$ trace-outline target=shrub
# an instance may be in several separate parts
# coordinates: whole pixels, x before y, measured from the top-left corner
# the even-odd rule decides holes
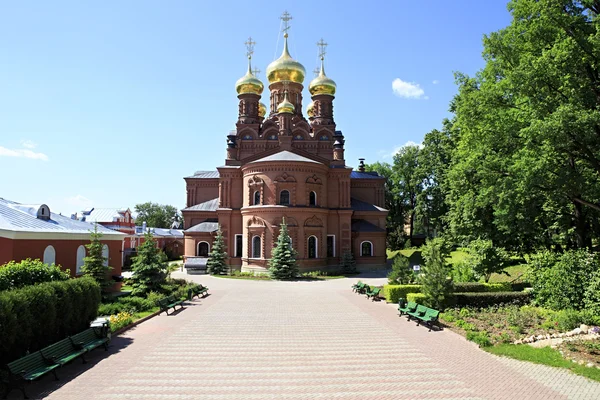
[[[409,259],[405,257],[401,254],[397,254],[393,259],[392,267],[392,271],[388,275],[388,283],[392,285],[397,284],[409,284],[414,282],[414,274],[412,270],[409,265]]]
[[[415,302],[422,305],[429,306],[426,295],[421,293],[408,293],[407,296],[407,301],[412,302],[410,301]]]
[[[454,302],[456,306],[468,306],[480,308],[501,304],[517,304],[524,305],[530,303],[531,299],[531,292],[475,292],[473,293],[454,293]]]
[[[503,273],[509,275],[504,269],[509,266],[510,258],[505,249],[501,247],[494,246],[491,240],[478,239],[473,241],[472,241],[466,249],[469,255],[464,262],[469,265],[476,276],[484,277],[486,284],[493,273]]]
[[[225,245],[223,235],[221,229],[219,227],[211,250],[207,264],[207,272],[212,275],[218,275],[226,273],[227,269],[227,254],[225,251],[226,246]]]
[[[78,279],[41,283],[37,285],[29,286],[0,293],[0,350],[0,366],[25,355],[28,351],[33,352],[83,330],[89,327],[89,323],[97,316],[98,308],[100,301],[100,287],[94,280],[88,277]]]
[[[133,288],[132,295],[144,295],[149,292],[158,290],[166,282],[168,265],[166,261],[166,256],[156,247],[152,233],[148,232],[144,235],[145,240],[138,248],[138,254],[135,258],[132,266],[133,274],[130,281]]]
[[[282,221],[280,227],[280,231],[275,248],[272,251],[272,256],[269,262],[269,271],[272,279],[279,279],[283,280],[288,279],[293,279],[297,277],[299,272],[296,260],[297,253],[292,247],[291,241],[285,221]]]
[[[423,248],[423,254],[425,261],[425,267],[421,276],[422,292],[426,296],[427,300],[426,305],[440,309],[445,306],[452,291],[452,282],[448,277],[451,267],[446,261],[449,255],[449,250],[445,241],[441,238],[436,238],[429,241]]]
[[[109,272],[112,268],[108,266],[108,261],[103,254],[103,248],[104,246],[100,241],[102,234],[97,231],[97,224],[94,224],[94,230],[91,234],[91,239],[89,244],[85,245],[89,255],[83,258],[84,264],[81,269],[84,274],[93,278],[100,286],[102,290],[105,290],[113,284],[113,282],[109,277]]]
[[[481,331],[477,332],[473,331],[467,331],[466,338],[471,341],[475,342],[477,344],[481,347],[486,347],[491,346],[491,341],[490,341],[488,333],[485,331]]]
[[[384,285],[383,290],[386,301],[392,303],[398,303],[400,298],[407,299],[407,294],[412,293],[421,293],[421,285],[416,285]]]
[[[53,281],[63,281],[69,279],[69,273],[61,270],[59,266],[53,264],[49,265],[44,263],[38,259],[34,260],[29,258],[19,262],[11,261],[0,267],[0,291],[14,289],[30,285]]]
[[[454,282],[473,282],[479,280],[473,269],[470,263],[465,260],[461,261],[456,263],[453,266],[451,274]]]
[[[567,309],[568,310],[563,310],[552,313],[549,317],[550,320],[554,322],[557,327],[559,331],[568,331],[580,326],[584,319],[582,313],[575,311],[577,310]]]
[[[99,305],[98,311],[98,315],[105,316],[107,316],[114,315],[127,310],[127,306],[125,304],[117,302],[113,302],[115,303],[104,303]]]
[[[116,315],[111,315],[109,319],[110,321],[110,326],[111,332],[115,332],[132,323],[133,323],[133,314],[126,312],[121,312]]]
[[[341,261],[340,265],[342,273],[342,274],[347,275],[357,274],[356,264],[356,262],[353,254],[349,251],[344,251]]]
[[[503,292],[512,291],[512,287],[510,283],[507,282],[503,283],[487,283],[467,282],[462,283],[454,283],[454,292],[459,293],[484,292]]]

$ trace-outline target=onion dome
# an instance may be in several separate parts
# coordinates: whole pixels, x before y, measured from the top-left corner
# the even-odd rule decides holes
[[[284,113],[293,114],[295,109],[295,106],[288,100],[287,91],[287,89],[284,93],[284,98],[282,102],[278,104],[277,108],[277,112],[280,113]]]
[[[297,61],[293,59],[289,53],[288,49],[287,38],[287,32],[284,36],[284,46],[282,54],[279,58],[268,65],[266,72],[267,78],[270,84],[277,82],[289,81],[301,84],[303,83],[305,75],[305,67]]]
[[[307,115],[312,118],[313,117],[315,116],[314,103],[314,101],[312,101],[308,104],[307,109]]]
[[[265,104],[261,102],[259,102],[258,109],[258,116],[260,117],[264,117],[266,114],[267,108]]]
[[[249,55],[248,60],[248,70],[246,74],[236,82],[236,90],[238,95],[245,94],[254,94],[259,95],[263,92],[264,87],[263,83],[252,73],[251,66],[251,58]]]
[[[319,75],[310,82],[309,87],[309,91],[312,96],[319,95],[327,95],[334,96],[337,88],[336,83],[325,75],[323,57],[321,57],[321,67]]]

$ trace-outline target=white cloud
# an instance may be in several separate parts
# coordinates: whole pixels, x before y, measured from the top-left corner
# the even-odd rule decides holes
[[[80,209],[86,208],[92,205],[93,201],[89,199],[82,195],[78,194],[76,196],[68,197],[64,199],[66,203],[72,206],[74,206]]]
[[[30,140],[22,140],[21,143],[22,146],[28,149],[34,149],[36,146],[37,148],[37,143],[34,142]]]
[[[403,145],[396,146],[390,151],[392,152],[388,152],[383,150],[378,153],[385,159],[387,158],[391,158],[400,151],[403,147],[410,146],[417,146],[421,148],[423,147],[422,143],[417,143],[413,141],[408,141]]]
[[[393,80],[392,85],[393,93],[400,97],[415,99],[426,99],[428,98],[423,90],[418,83],[402,81],[399,77]]]
[[[35,152],[29,149],[10,149],[0,146],[0,156],[13,157],[20,157],[32,159],[37,159],[45,161],[48,161],[48,156],[43,153]]]
[[[440,83],[440,81],[438,80],[433,80],[432,83],[433,84],[435,85]]]

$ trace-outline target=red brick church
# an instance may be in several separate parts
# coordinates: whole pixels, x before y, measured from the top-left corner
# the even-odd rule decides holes
[[[306,72],[304,66],[292,58],[288,50],[288,14],[284,12],[284,45],[282,55],[267,67],[269,107],[261,102],[264,85],[253,73],[250,63],[254,42],[248,41],[248,72],[235,83],[239,105],[236,129],[228,135],[225,164],[214,171],[199,171],[185,179],[187,186],[187,207],[182,211],[187,229],[184,233],[186,264],[192,264],[199,257],[206,257],[211,248],[215,233],[219,226],[224,234],[230,265],[235,269],[265,272],[283,220],[287,223],[301,271],[333,269],[338,266],[343,252],[350,251],[354,254],[359,269],[379,268],[386,264],[386,217],[388,212],[384,207],[384,178],[373,172],[365,172],[362,159],[357,172],[345,164],[344,153],[345,139],[341,131],[336,130],[333,108],[336,90],[336,83],[325,74],[323,59],[325,44],[321,41],[321,72],[307,85],[312,99],[307,108],[307,116],[303,115],[303,91]]]

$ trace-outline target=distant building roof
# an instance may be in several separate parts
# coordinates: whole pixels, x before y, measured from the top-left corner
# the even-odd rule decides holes
[[[350,175],[351,180],[352,179],[384,179],[384,177],[380,175],[376,172],[368,172],[352,171]]]
[[[205,232],[210,233],[215,232],[218,230],[219,226],[218,222],[203,222],[193,226],[185,231],[186,233],[189,232]]]
[[[90,224],[51,212],[48,206],[44,205],[26,205],[0,198],[0,231],[8,231],[24,233],[48,233],[81,234],[88,235],[93,228]],[[116,236],[121,237],[125,235],[97,224],[97,230],[104,235],[115,237]],[[40,218],[38,213],[44,207],[48,210],[49,218]]]
[[[251,163],[263,162],[274,161],[299,162],[305,162],[321,164],[317,161],[308,158],[286,150],[284,150],[266,157],[250,162]]]
[[[195,211],[215,211],[218,209],[219,203],[219,198],[215,198],[202,203],[196,204],[196,205],[185,208],[184,210]]]
[[[366,202],[353,198],[351,198],[351,206],[352,210],[357,211],[388,211],[388,210],[370,203]]]
[[[217,171],[197,171],[191,176],[187,178],[207,179],[210,179],[219,178],[220,176],[219,172]]]
[[[375,225],[365,220],[361,219],[355,219],[357,220],[352,220],[351,227],[352,232],[385,232],[386,230]]]
[[[129,208],[91,208],[84,210],[78,215],[78,220],[90,223],[99,223],[116,222],[119,218],[123,218],[125,213]]]
[[[169,229],[159,228],[147,227],[145,231],[152,233],[154,236],[180,238],[183,238],[183,230],[179,229]],[[142,226],[135,226],[135,234],[140,236],[144,234]]]

